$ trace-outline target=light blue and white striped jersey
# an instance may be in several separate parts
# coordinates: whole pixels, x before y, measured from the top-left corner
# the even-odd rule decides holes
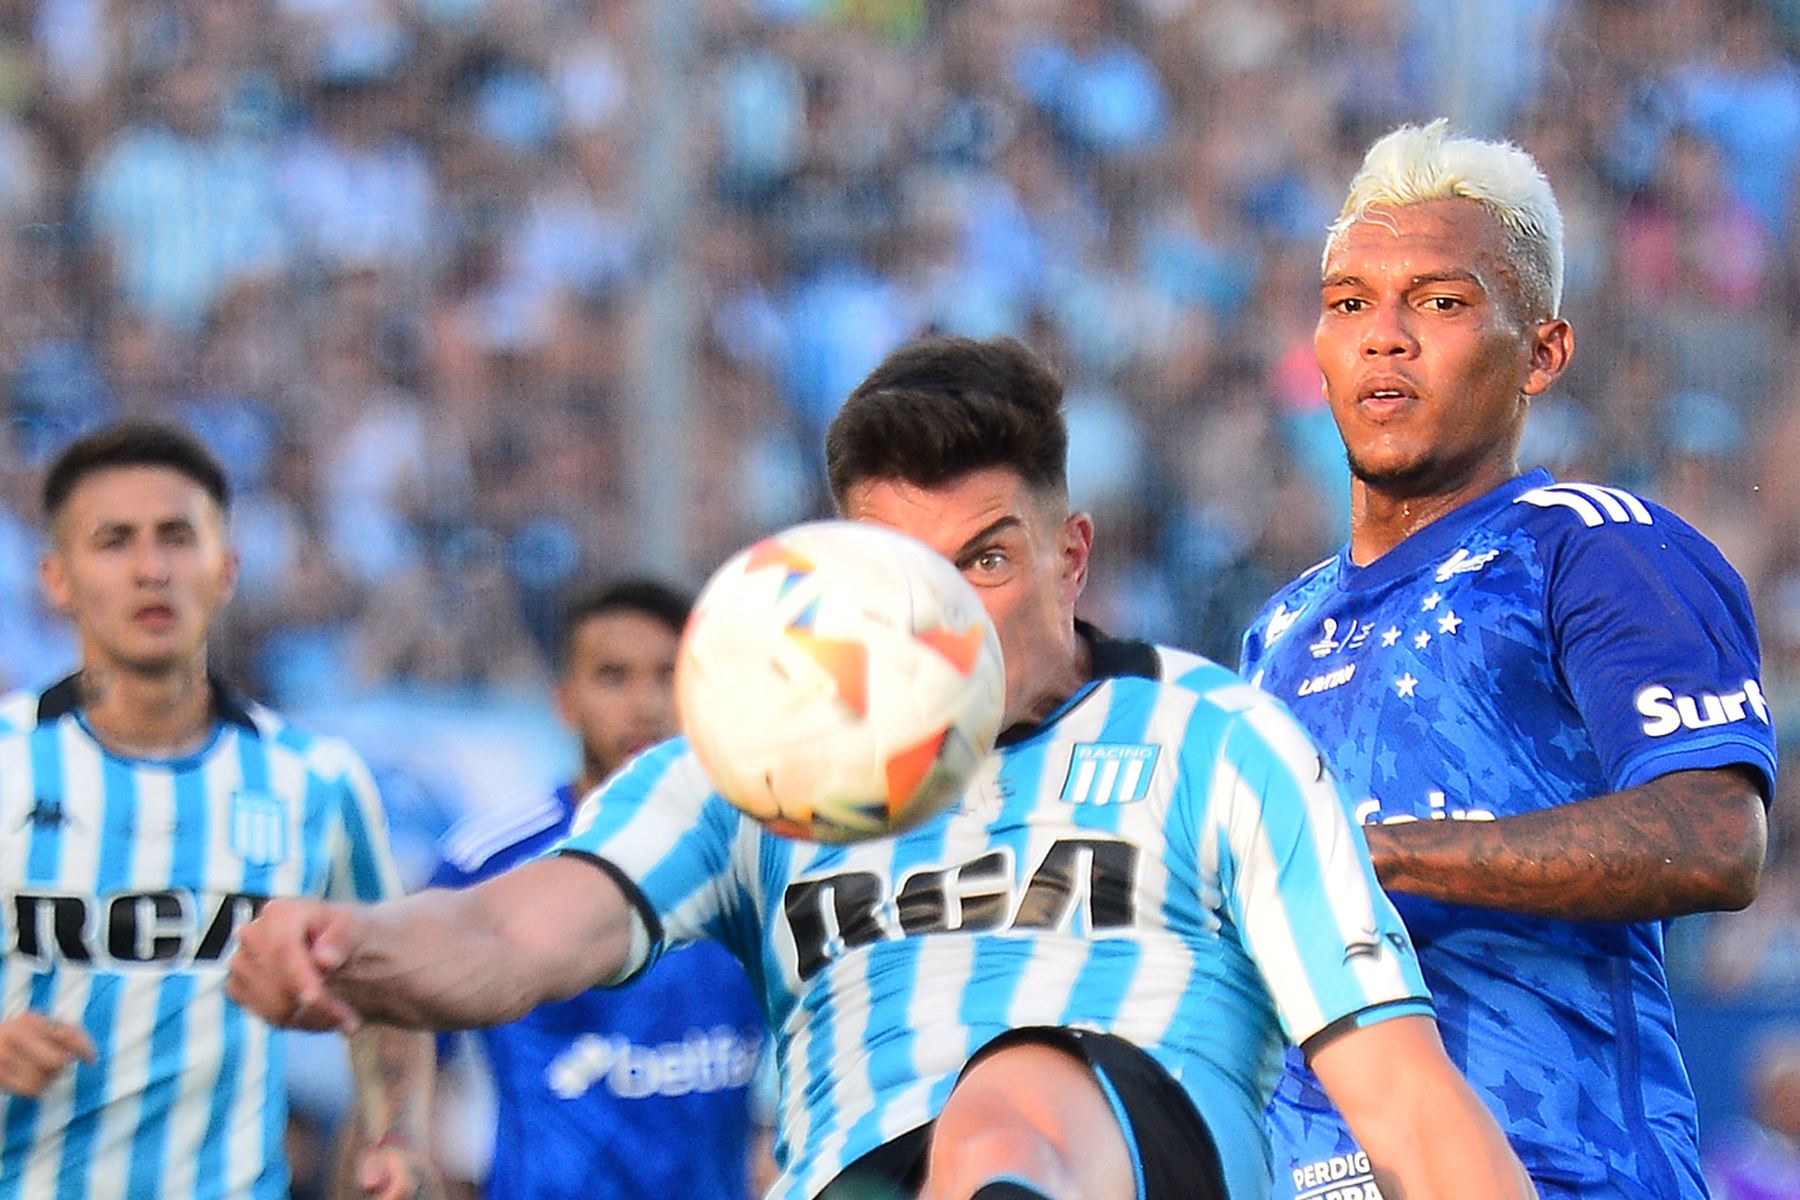
[[[225,997],[226,967],[236,934],[268,898],[313,894],[372,901],[398,892],[381,809],[367,770],[348,745],[297,731],[267,709],[243,703],[215,686],[216,729],[204,749],[184,758],[160,761],[120,757],[102,748],[79,712],[72,678],[40,694],[15,693],[0,704],[0,1015],[40,1011],[86,1028],[99,1060],[66,1069],[37,1099],[0,1095],[0,1200],[212,1200],[217,1197],[285,1198],[288,1176],[282,1142],[286,1110],[281,1035]]]
[[[640,917],[629,974],[666,946],[710,936],[731,947],[757,981],[776,1036],[781,1082],[775,1196],[812,1197],[855,1158],[934,1118],[970,1054],[1006,1029],[1037,1024],[1104,1029],[1147,1049],[1182,1084],[1213,1131],[1234,1198],[1267,1194],[1268,1161],[1260,1114],[1274,1084],[1283,1043],[1390,1016],[1431,1011],[1408,938],[1375,880],[1343,794],[1284,708],[1219,666],[1176,650],[1095,639],[1095,678],[1041,725],[1009,732],[952,809],[899,838],[832,847],[773,836],[717,796],[680,738],[645,753],[584,805],[562,850],[595,856],[624,876]]]

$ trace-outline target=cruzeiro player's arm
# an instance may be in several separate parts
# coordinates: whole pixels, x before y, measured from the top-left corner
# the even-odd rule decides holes
[[[444,1194],[426,1144],[435,1068],[435,1045],[429,1033],[370,1024],[347,1039],[356,1099],[354,1119],[343,1123],[338,1161],[330,1195],[348,1200],[423,1200]]]
[[[1373,827],[1367,833],[1381,879],[1393,890],[1459,903],[1572,920],[1651,921],[1698,911],[1742,908],[1755,896],[1766,842],[1765,805],[1774,788],[1775,748],[1769,708],[1761,688],[1756,633],[1745,585],[1714,547],[1672,513],[1619,492],[1616,503],[1633,517],[1586,522],[1568,508],[1554,507],[1536,520],[1549,527],[1539,544],[1546,572],[1546,616],[1557,666],[1613,789],[1596,797],[1488,822],[1429,822]],[[1508,698],[1508,703],[1531,705],[1530,695]]]
[[[1643,921],[1746,906],[1756,895],[1767,836],[1761,781],[1745,767],[1674,771],[1646,783],[1579,802],[1487,822],[1426,822],[1370,827],[1366,833],[1384,885],[1394,891],[1466,905],[1576,921]]]
[[[1217,860],[1221,889],[1276,1006],[1283,1028],[1306,1052],[1325,1089],[1368,1154],[1373,1172],[1387,1199],[1437,1197],[1517,1200],[1535,1193],[1495,1122],[1443,1053],[1410,938],[1377,883],[1346,799],[1318,752],[1277,701],[1246,689],[1244,706],[1221,740],[1199,858]]]

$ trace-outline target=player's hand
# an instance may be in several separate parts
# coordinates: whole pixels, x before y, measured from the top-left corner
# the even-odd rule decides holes
[[[348,1036],[362,1025],[361,1014],[332,991],[329,976],[347,961],[357,936],[357,913],[352,909],[315,900],[272,900],[244,930],[229,967],[228,996],[275,1025],[316,1031],[337,1030]]]
[[[441,1200],[445,1193],[435,1168],[425,1153],[406,1139],[383,1139],[364,1149],[358,1165],[357,1180],[363,1200]]]
[[[26,1012],[0,1022],[0,1092],[34,1098],[76,1058],[92,1064],[96,1058],[95,1046],[81,1027],[34,1012]]]

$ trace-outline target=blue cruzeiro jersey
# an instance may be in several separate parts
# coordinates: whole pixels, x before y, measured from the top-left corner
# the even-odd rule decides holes
[[[719,799],[681,739],[646,753],[581,810],[565,850],[598,856],[633,881],[640,918],[631,970],[651,960],[662,945],[712,937],[734,949],[758,982],[775,1032],[781,1088],[776,1196],[812,1197],[854,1159],[933,1118],[971,1053],[1009,1027],[1050,1024],[1104,1029],[1144,1047],[1186,1088],[1217,1140],[1234,1198],[1266,1196],[1269,1166],[1259,1115],[1276,1078],[1282,1043],[1401,1014],[1430,1012],[1409,941],[1377,885],[1341,790],[1284,708],[1222,668],[1186,653],[1134,643],[1095,642],[1095,678],[1043,724],[1004,737],[953,808],[900,837],[835,847],[775,837]]]
[[[1287,702],[1345,780],[1364,822],[1491,819],[1535,811],[1638,785],[1670,771],[1747,764],[1772,795],[1775,758],[1770,712],[1759,684],[1756,634],[1744,585],[1713,546],[1672,512],[1618,489],[1553,481],[1541,470],[1512,481],[1421,529],[1374,563],[1356,568],[1342,552],[1277,593],[1246,634],[1243,667],[1252,680]],[[1697,1160],[1695,1107],[1677,1047],[1658,924],[1576,924],[1394,897],[1420,950],[1448,1051],[1489,1104],[1546,1196],[1704,1197]],[[1366,1166],[1301,1063],[1292,1060],[1271,1112],[1279,1195],[1365,1196]]]
[[[73,679],[41,693],[15,693],[0,704],[0,1016],[40,1011],[85,1028],[99,1060],[65,1069],[37,1099],[0,1095],[0,1200],[200,1200],[286,1197],[288,1185],[283,1139],[286,1106],[282,1036],[225,996],[226,966],[237,932],[269,897],[320,895],[371,901],[398,893],[382,812],[367,770],[347,744],[297,731],[268,710],[215,689],[216,725],[209,743],[190,756],[169,760],[128,759],[103,749],[78,711]]]
[[[699,943],[665,955],[650,972],[620,988],[591,990],[568,1000],[543,1004],[519,1021],[478,1031],[494,1080],[497,1104],[494,1154],[485,1193],[492,1200],[666,1200],[744,1200],[749,1188],[750,1090],[765,1039],[762,1012],[743,970],[723,947]],[[576,800],[568,787],[525,811],[472,819],[446,837],[447,860],[432,881],[436,886],[464,887],[536,856],[567,834]]]

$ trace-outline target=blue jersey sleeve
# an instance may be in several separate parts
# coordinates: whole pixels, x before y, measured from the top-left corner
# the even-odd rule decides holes
[[[1628,788],[1676,770],[1744,764],[1761,776],[1766,797],[1773,794],[1776,765],[1774,727],[1761,685],[1757,633],[1744,582],[1709,541],[1668,510],[1644,504],[1647,521],[1609,521],[1593,527],[1562,521],[1548,563],[1547,618],[1563,675],[1614,790]]]
[[[477,877],[473,876],[446,860],[439,863],[428,880],[427,886],[432,888],[463,889],[475,882]]]
[[[1360,829],[1352,822],[1348,800],[1318,750],[1277,700],[1243,686],[1218,696],[1241,714],[1224,736],[1207,810],[1212,828],[1202,833],[1201,861],[1217,855],[1225,901],[1274,1001],[1283,1030],[1294,1043],[1395,1016],[1433,1012],[1416,953],[1403,924],[1377,882]]]

